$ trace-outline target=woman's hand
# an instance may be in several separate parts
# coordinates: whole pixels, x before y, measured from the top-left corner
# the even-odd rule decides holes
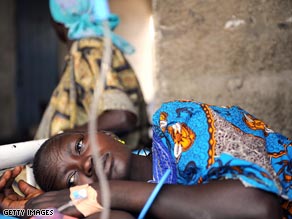
[[[16,177],[20,174],[23,168],[19,166],[13,169],[5,171],[1,177],[0,178],[0,210],[3,211],[3,209],[22,209],[25,207],[25,203],[32,198],[37,196],[43,193],[42,191],[30,185],[22,180],[19,181],[18,185],[19,189],[23,194],[23,196],[15,192],[12,186],[13,182],[14,182]]]

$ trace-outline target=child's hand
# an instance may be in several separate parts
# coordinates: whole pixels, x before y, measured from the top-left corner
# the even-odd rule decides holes
[[[3,175],[0,178],[0,210],[2,211],[5,209],[23,209],[24,207],[26,202],[30,199],[39,195],[43,193],[42,191],[36,188],[21,180],[18,184],[20,190],[23,194],[23,196],[22,196],[15,192],[12,186],[13,183],[16,177],[19,175],[23,168],[19,166],[13,169],[5,171]]]
[[[32,198],[28,201],[27,201],[25,205],[25,209],[41,209],[54,208],[58,209],[62,206],[67,206],[68,204],[68,207],[64,209],[61,213],[66,215],[75,217],[79,218],[83,218],[83,215],[77,210],[75,206],[70,204],[69,206],[69,202],[71,201],[70,197],[70,193],[69,189],[65,189],[61,190],[48,192],[46,192],[34,198]]]

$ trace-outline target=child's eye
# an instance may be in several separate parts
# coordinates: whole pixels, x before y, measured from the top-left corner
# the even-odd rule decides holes
[[[74,171],[68,178],[67,183],[67,188],[69,188],[75,185],[76,177],[76,172],[78,171]]]
[[[83,146],[83,138],[79,139],[76,143],[75,147],[75,151],[79,154],[81,154],[81,153]]]

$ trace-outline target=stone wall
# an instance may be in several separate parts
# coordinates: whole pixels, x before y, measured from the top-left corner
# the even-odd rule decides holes
[[[239,105],[267,123],[275,130],[280,132],[292,138],[292,13],[292,2],[288,0],[200,0],[188,0],[184,1],[168,0],[161,1],[154,0],[153,5],[156,34],[156,49],[155,96],[155,106],[159,106],[161,102],[178,98],[191,99],[216,105]]]

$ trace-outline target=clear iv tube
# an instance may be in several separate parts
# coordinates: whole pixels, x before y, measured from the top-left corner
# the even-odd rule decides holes
[[[105,219],[109,218],[110,204],[110,192],[109,185],[103,170],[98,149],[100,147],[96,147],[96,145],[99,146],[98,140],[96,136],[96,133],[98,129],[97,120],[97,113],[99,101],[100,97],[103,92],[107,73],[110,71],[112,50],[111,47],[111,39],[109,25],[107,20],[103,21],[104,36],[103,41],[104,39],[104,47],[100,73],[98,78],[97,74],[96,82],[93,99],[91,105],[89,119],[89,138],[90,144],[92,148],[93,159],[94,169],[99,179],[100,188],[101,194],[102,205],[104,209],[101,214],[101,219]]]

